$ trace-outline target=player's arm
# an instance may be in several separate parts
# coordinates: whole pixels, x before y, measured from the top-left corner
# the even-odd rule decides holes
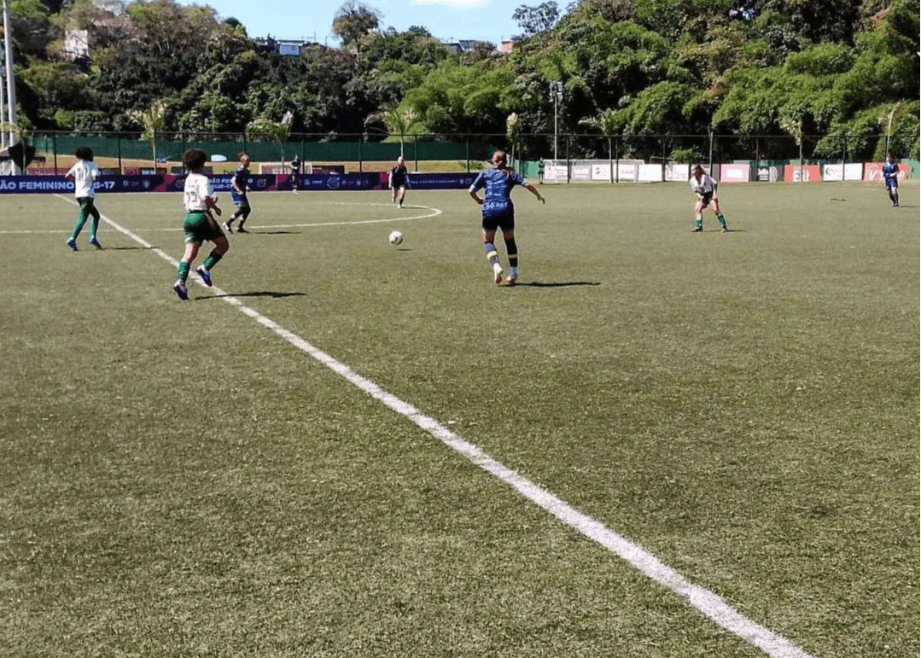
[[[535,195],[540,203],[545,204],[545,199],[540,193],[532,184],[528,183],[526,187],[531,193]]]
[[[222,212],[220,208],[217,205],[217,197],[209,195],[204,197],[204,202],[209,211],[213,211],[217,216],[221,216]]]
[[[473,200],[477,202],[481,206],[484,202],[484,200],[478,196],[476,189],[472,186],[469,190],[469,194]]]

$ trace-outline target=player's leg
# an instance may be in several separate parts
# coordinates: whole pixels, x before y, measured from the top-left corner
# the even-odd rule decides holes
[[[893,207],[897,207],[899,205],[898,192],[898,187],[897,182],[893,181],[887,183],[887,191]]]
[[[695,206],[695,226],[692,232],[702,232],[703,226],[702,211],[706,206],[703,199],[699,198]]]
[[[493,220],[483,217],[483,246],[487,261],[493,271],[495,283],[498,284],[502,282],[502,268],[499,263],[498,254],[495,244],[495,235],[497,226]]]
[[[89,216],[88,203],[92,199],[88,197],[82,197],[77,200],[79,207],[78,216],[75,222],[70,236],[66,243],[73,251],[77,251],[76,240],[85,225]]]
[[[101,214],[95,206],[95,202],[94,198],[88,198],[88,210],[89,214],[92,218],[91,227],[91,233],[89,241],[89,244],[101,250],[102,246],[98,240],[97,235]]]
[[[230,246],[226,236],[220,235],[212,239],[214,247],[204,262],[202,267],[197,268],[198,273],[209,288],[212,284],[211,277],[211,271],[228,250]]]
[[[516,284],[518,276],[518,249],[514,234],[514,221],[512,217],[508,222],[503,224],[503,235],[509,262],[509,274],[503,285],[512,286]]]
[[[403,207],[405,193],[406,187],[401,185],[399,188],[398,201],[398,203],[399,207]]]
[[[184,254],[178,264],[177,271],[177,279],[173,286],[174,292],[183,300],[188,300],[188,293],[186,284],[191,266],[198,254],[201,243],[197,241],[187,241]]]
[[[721,227],[722,232],[728,232],[728,228],[727,223],[721,211],[718,199],[715,198],[711,201],[710,208],[713,211],[717,218]]]
[[[252,210],[248,200],[248,196],[244,198],[239,210],[239,223],[237,227],[237,232],[243,233],[247,232],[244,225],[250,215]]]

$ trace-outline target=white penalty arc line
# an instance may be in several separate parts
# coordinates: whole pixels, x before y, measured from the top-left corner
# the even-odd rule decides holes
[[[250,226],[251,229],[312,228],[317,227],[345,226],[400,222],[418,220],[430,218],[443,214],[440,209],[423,206],[415,206],[415,208],[433,211],[423,215],[407,217],[386,218],[345,222],[331,222]],[[13,235],[26,234],[60,234],[60,230],[44,229],[40,230],[0,230],[0,234],[9,234]],[[183,229],[175,227],[163,228],[135,229],[144,232],[177,232]],[[55,195],[69,202],[70,200],[59,195]],[[371,205],[388,205],[386,204],[367,204]],[[110,224],[112,220],[107,220]]]
[[[684,599],[694,608],[721,627],[774,658],[815,658],[788,640],[742,615],[718,595],[703,587],[694,584],[639,545],[620,535],[494,459],[477,446],[465,440],[432,418],[423,414],[410,404],[389,393],[373,382],[355,372],[349,367],[218,287],[207,288],[197,276],[195,280],[203,287],[218,294],[220,298],[386,406],[406,418],[444,444],[517,491],[525,498],[551,514],[562,522],[615,554],[646,576]],[[102,214],[102,219],[113,228],[158,255],[175,267],[179,263],[167,254]],[[77,205],[68,198],[57,195],[69,203]]]

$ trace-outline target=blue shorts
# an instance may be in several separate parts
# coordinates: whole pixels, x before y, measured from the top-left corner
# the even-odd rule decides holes
[[[503,232],[513,231],[515,227],[514,212],[514,208],[509,209],[488,215],[484,214],[482,220],[482,227],[484,231],[495,231],[500,228]]]
[[[885,181],[886,185],[886,189],[889,190],[894,188],[898,189],[898,180],[896,176]]]
[[[249,207],[248,196],[241,196],[234,191],[231,191],[231,199],[234,206],[241,207]]]

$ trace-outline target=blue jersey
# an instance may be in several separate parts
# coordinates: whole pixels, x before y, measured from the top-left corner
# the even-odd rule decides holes
[[[882,168],[882,173],[887,187],[898,186],[898,180],[899,168],[898,164],[886,162]]]
[[[481,172],[470,187],[470,191],[477,191],[484,188],[484,202],[482,206],[483,217],[505,213],[514,209],[510,196],[511,191],[515,185],[527,185],[527,181],[518,174],[512,171],[494,168],[490,168]]]
[[[404,166],[396,166],[391,169],[390,179],[392,188],[396,188],[406,186],[408,175],[407,168]]]
[[[249,171],[242,166],[237,168],[233,176],[233,182],[236,187],[231,187],[231,196],[234,203],[240,203],[243,198],[237,191],[238,188],[245,196],[247,189],[247,179],[249,175]]]

